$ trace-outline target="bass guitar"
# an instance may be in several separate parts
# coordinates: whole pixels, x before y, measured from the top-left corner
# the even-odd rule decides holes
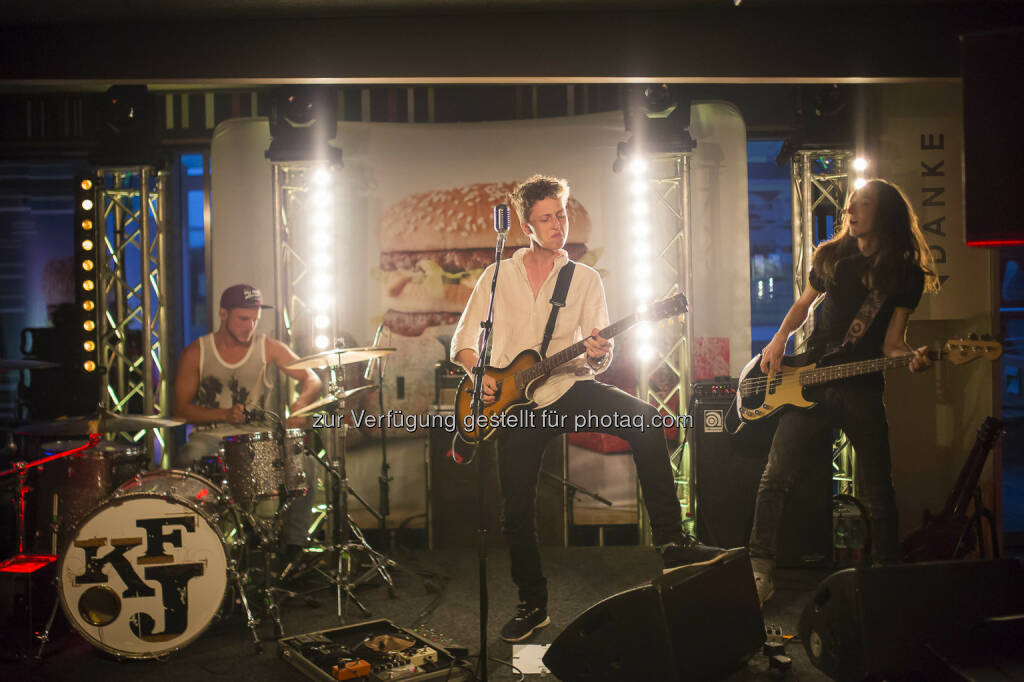
[[[744,423],[752,423],[775,415],[784,408],[810,409],[816,404],[804,395],[805,388],[822,385],[852,377],[910,365],[914,355],[883,357],[831,365],[832,358],[826,356],[821,363],[811,363],[805,354],[783,357],[781,370],[770,378],[760,369],[761,357],[760,353],[750,361],[741,372],[736,398],[736,413]],[[945,360],[958,365],[983,357],[994,361],[1002,355],[1002,348],[999,343],[988,339],[968,338],[947,341],[941,351],[929,351],[928,356],[933,360]]]
[[[472,407],[473,377],[467,374],[459,384],[455,401],[455,414],[457,430],[453,444],[454,458],[458,463],[467,463],[472,459],[466,455],[475,444],[489,440],[495,436],[506,423],[505,415],[515,407],[532,404],[532,393],[555,369],[584,353],[585,345],[580,341],[544,359],[535,350],[527,349],[520,353],[505,368],[485,367],[485,375],[494,379],[497,386],[495,401],[482,407],[479,417],[475,421]],[[686,312],[686,300],[684,294],[677,294],[652,304],[598,332],[602,338],[610,339],[642,321],[652,321],[677,316]]]

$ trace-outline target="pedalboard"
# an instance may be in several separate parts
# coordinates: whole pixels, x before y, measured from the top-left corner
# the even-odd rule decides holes
[[[469,680],[472,672],[469,666],[453,657],[446,649],[384,619],[379,619],[362,623],[281,638],[278,643],[280,656],[312,680],[330,681],[355,680],[361,682],[418,682],[430,680]]]

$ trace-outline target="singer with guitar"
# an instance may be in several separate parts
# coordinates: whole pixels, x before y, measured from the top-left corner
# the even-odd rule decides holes
[[[187,346],[179,360],[175,382],[174,415],[194,425],[188,442],[171,465],[176,468],[187,468],[207,456],[217,454],[223,437],[245,432],[274,430],[272,424],[247,424],[245,410],[263,410],[273,385],[272,364],[299,382],[299,395],[291,406],[292,413],[321,396],[321,381],[312,370],[290,370],[285,367],[299,359],[287,345],[256,331],[262,309],[272,307],[263,304],[261,292],[251,285],[239,284],[226,288],[221,296],[219,313],[220,325],[217,331],[200,337]],[[294,504],[287,510],[283,535],[286,545],[296,547],[303,544],[312,514],[310,504]],[[306,417],[288,419],[287,427],[306,426]],[[315,475],[315,471],[307,470],[307,476]],[[285,553],[296,553],[294,548]]]
[[[545,358],[582,341],[581,355],[556,366],[544,380],[531,384],[530,403],[514,407],[511,416],[533,409],[546,411],[546,419],[534,418],[534,427],[505,428],[496,434],[498,471],[502,497],[502,529],[509,543],[512,576],[521,602],[516,613],[500,631],[504,641],[522,641],[550,623],[546,610],[548,596],[535,529],[536,488],[545,444],[552,438],[572,430],[574,415],[641,415],[649,425],[656,409],[618,389],[594,380],[611,362],[612,343],[598,334],[609,322],[603,286],[599,274],[588,266],[570,261],[564,248],[570,229],[566,207],[570,189],[564,179],[536,175],[517,186],[510,198],[530,246],[519,250],[499,268],[493,320],[491,367],[506,367],[525,349],[533,349]],[[629,441],[650,517],[655,544],[667,566],[716,559],[722,550],[702,546],[684,532],[663,430],[656,428],[637,429],[613,426],[603,431]],[[460,319],[451,344],[452,357],[471,374],[477,360],[480,323],[486,316],[494,264],[482,273]],[[494,405],[503,388],[493,377],[485,374],[482,381],[484,406]],[[555,307],[551,301],[560,298],[564,304]],[[546,333],[556,309],[552,331]],[[530,419],[519,419],[518,424],[530,423]]]
[[[813,302],[824,291],[807,345],[806,361],[813,362],[838,355],[847,360],[914,355],[908,366],[911,372],[925,371],[932,365],[925,346],[913,350],[906,342],[907,322],[924,291],[938,291],[938,281],[930,253],[913,210],[901,188],[877,178],[852,193],[841,225],[832,239],[819,245],[814,253],[808,285],[790,309],[774,337],[761,353],[760,368],[770,379],[783,368],[783,355],[788,338],[805,320]],[[898,522],[892,479],[886,412],[883,400],[883,379],[881,373],[866,373],[803,390],[807,400],[818,404],[812,409],[782,409],[757,496],[750,549],[759,597],[762,604],[774,594],[772,575],[784,502],[798,474],[809,445],[824,431],[839,426],[850,439],[856,451],[861,497],[868,508],[876,562],[899,561]]]

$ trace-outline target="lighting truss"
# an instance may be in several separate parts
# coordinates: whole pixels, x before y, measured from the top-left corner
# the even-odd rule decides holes
[[[272,162],[274,229],[274,259],[277,308],[275,326],[277,338],[291,347],[301,356],[334,347],[338,334],[336,288],[332,284],[335,267],[334,261],[336,230],[333,174],[328,164],[321,161]]]
[[[791,157],[791,169],[794,301],[808,284],[812,256],[816,241],[815,226],[831,218],[833,227],[840,225],[851,186],[854,157],[853,151],[840,149],[799,149]],[[846,435],[841,432],[833,447],[833,480],[838,492],[853,495],[855,487],[855,452]],[[806,324],[795,332],[794,339],[797,352],[802,351],[813,328],[813,314]]]
[[[100,168],[95,172],[101,186],[98,192],[99,225],[96,234],[103,257],[98,258],[97,333],[100,371],[105,372],[99,399],[100,406],[110,412],[166,416],[169,412],[169,381],[171,344],[168,328],[168,306],[165,265],[166,218],[165,209],[167,175],[151,166]],[[143,442],[151,458],[159,451],[165,457],[174,444],[167,441],[165,429],[119,434],[135,442]]]
[[[693,290],[690,194],[690,152],[651,154],[635,157],[636,166],[631,165],[634,186],[633,197],[646,196],[648,209],[633,210],[634,236],[632,241],[650,255],[646,259],[636,258],[635,278],[645,270],[643,282],[649,281],[654,299],[680,291],[690,295]],[[693,323],[691,314],[685,314],[680,322],[675,320],[640,327],[638,396],[663,412],[681,419],[688,411],[693,373]],[[689,532],[696,512],[690,452],[685,439],[686,429],[680,427],[670,458],[677,492],[684,514],[683,524]],[[646,184],[646,193],[636,184],[639,180]],[[642,525],[647,526],[646,515],[641,515]],[[647,538],[646,528],[641,528],[641,537]],[[650,248],[642,246],[645,239]]]

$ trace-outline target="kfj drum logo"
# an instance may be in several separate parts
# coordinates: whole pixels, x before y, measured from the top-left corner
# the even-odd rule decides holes
[[[166,654],[188,644],[206,629],[223,605],[228,581],[229,561],[224,539],[202,512],[182,500],[145,494],[111,499],[94,511],[76,531],[60,562],[61,602],[70,621],[92,644],[122,656],[142,658]]]

